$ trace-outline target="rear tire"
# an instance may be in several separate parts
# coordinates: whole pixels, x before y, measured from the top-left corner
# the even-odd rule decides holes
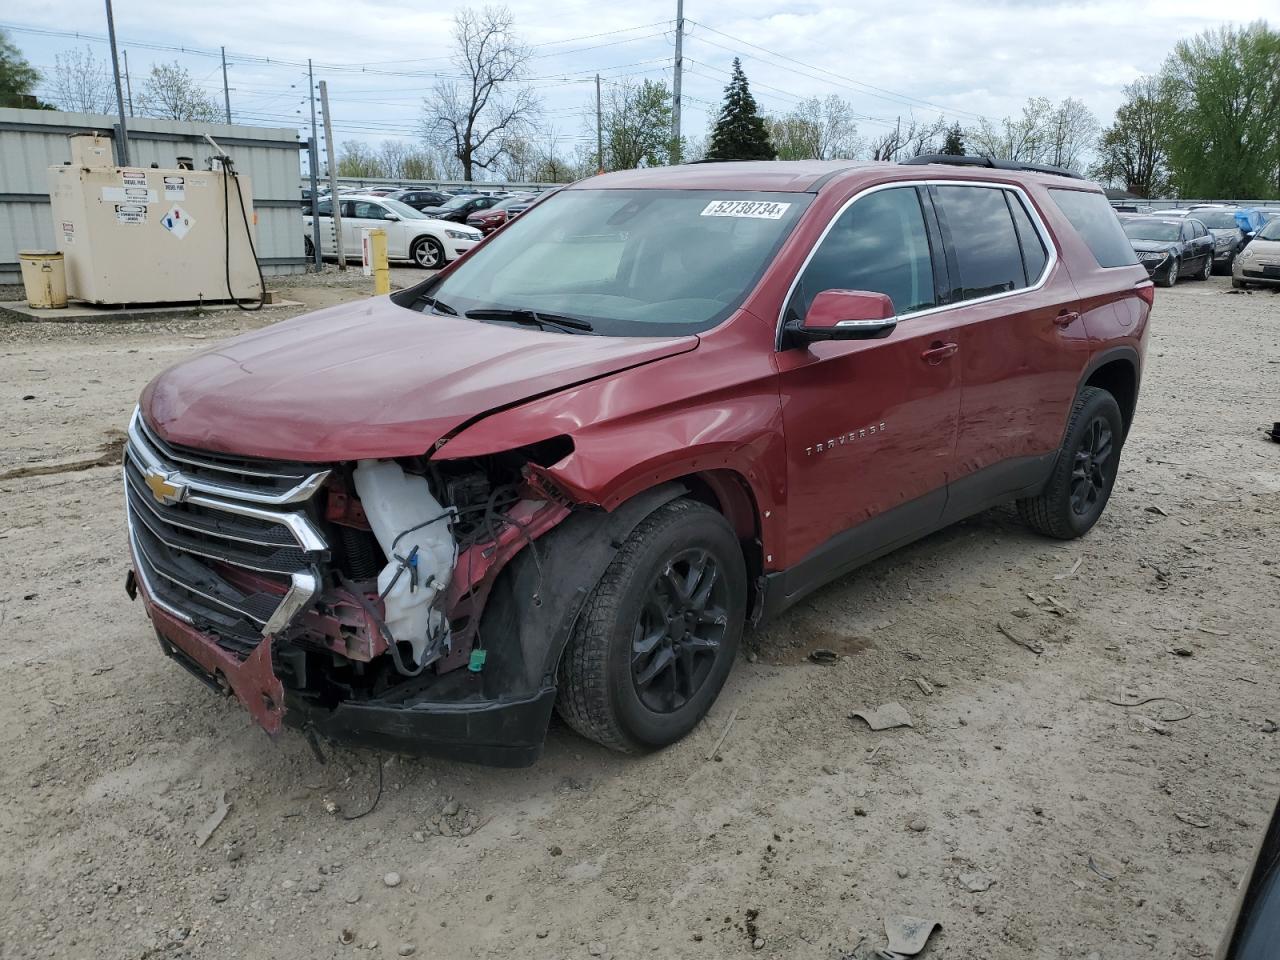
[[[1041,534],[1058,539],[1074,539],[1088,532],[1102,515],[1114,486],[1124,435],[1123,418],[1115,398],[1107,391],[1093,387],[1085,387],[1076,398],[1069,420],[1065,439],[1048,482],[1039,496],[1017,500],[1018,513],[1026,524]]]
[[[1213,261],[1212,255],[1205,257],[1205,262],[1203,268],[1194,278],[1201,281],[1208,281],[1212,275]]]
[[[629,536],[587,600],[559,664],[557,709],[562,718],[580,734],[618,752],[637,753],[666,746],[684,737],[700,722],[718,695],[732,667],[743,631],[747,594],[747,576],[742,551],[734,531],[721,514],[704,504],[684,498],[669,502],[645,518]]]
[[[310,262],[314,262],[314,246],[312,240],[308,237],[304,237],[304,252],[306,259]]]

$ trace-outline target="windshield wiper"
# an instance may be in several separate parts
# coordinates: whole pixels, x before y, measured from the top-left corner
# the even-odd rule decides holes
[[[509,321],[524,325],[555,328],[567,332],[593,332],[594,326],[586,320],[570,316],[525,309],[490,308],[471,310],[465,314],[468,318],[487,321],[505,322]]]
[[[416,304],[421,305],[429,306],[441,313],[453,316],[458,316],[458,311],[450,305],[430,296],[422,296],[417,299]]]

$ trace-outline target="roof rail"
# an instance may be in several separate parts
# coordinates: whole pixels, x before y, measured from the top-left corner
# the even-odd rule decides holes
[[[1008,170],[1019,170],[1043,173],[1075,179],[1084,179],[1080,174],[1068,169],[1050,165],[1029,163],[999,159],[988,156],[950,155],[923,155],[899,161],[903,165],[943,164],[959,166],[972,166]]]

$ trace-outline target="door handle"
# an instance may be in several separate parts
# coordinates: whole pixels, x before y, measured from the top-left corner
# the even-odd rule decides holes
[[[928,349],[923,351],[920,358],[930,365],[935,365],[940,364],[943,360],[952,356],[958,352],[958,345],[953,342],[944,343],[936,342]]]
[[[1066,327],[1070,325],[1080,318],[1080,313],[1073,311],[1063,311],[1058,314],[1053,321],[1056,326],[1062,327]]]

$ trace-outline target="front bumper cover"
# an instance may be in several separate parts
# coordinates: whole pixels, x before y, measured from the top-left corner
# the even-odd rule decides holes
[[[529,766],[539,758],[556,696],[555,686],[546,686],[529,695],[512,695],[491,699],[476,698],[346,701],[331,709],[309,701],[285,689],[274,671],[271,650],[274,637],[268,637],[243,661],[218,645],[215,638],[169,613],[155,603],[131,569],[126,589],[141,594],[163,652],[217,693],[235,696],[268,734],[277,735],[283,725],[312,730],[331,741],[413,755],[431,756],[501,767]]]

